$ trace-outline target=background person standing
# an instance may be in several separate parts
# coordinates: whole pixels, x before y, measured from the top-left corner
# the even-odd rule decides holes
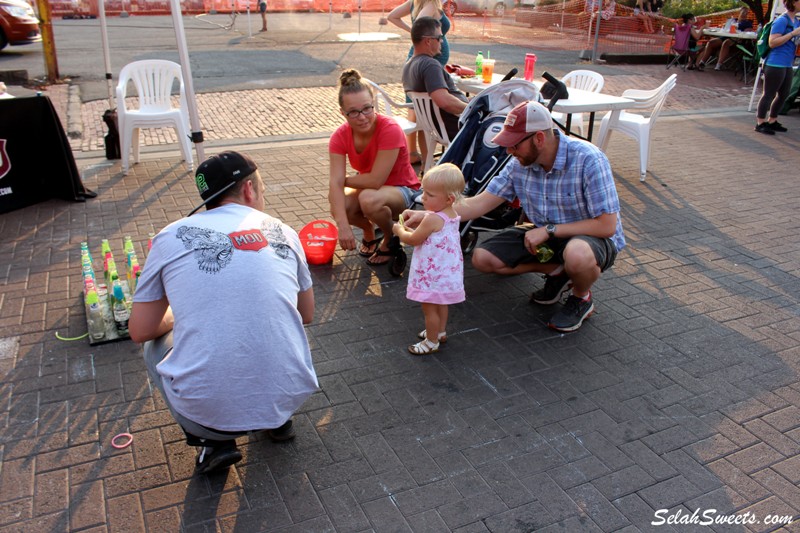
[[[757,123],[755,128],[756,132],[773,135],[777,132],[786,132],[787,128],[777,121],[778,114],[790,92],[793,73],[792,67],[797,46],[796,38],[800,33],[800,23],[796,18],[796,9],[794,0],[782,0],[787,11],[775,20],[771,28],[769,39],[770,51],[765,63],[763,92],[757,108]]]
[[[264,32],[268,31],[267,26],[267,0],[259,0],[258,7],[261,16],[262,22],[262,27],[260,31]]]

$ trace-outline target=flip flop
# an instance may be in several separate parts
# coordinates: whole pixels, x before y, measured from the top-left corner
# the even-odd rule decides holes
[[[384,236],[382,230],[379,228],[375,228],[374,233],[376,237],[372,240],[367,240],[362,238],[361,242],[361,246],[367,248],[366,252],[359,249],[358,253],[360,256],[368,258],[372,256],[379,247],[380,242],[382,241]]]
[[[392,258],[396,253],[390,250],[384,251],[378,247],[373,254],[369,258],[366,262],[367,265],[372,266],[379,266],[384,265],[388,263],[390,259],[383,261],[375,261],[374,259],[378,257],[385,257]]]
[[[375,253],[383,239],[382,237],[381,237],[368,241],[362,238],[361,243],[362,248],[358,252],[360,256],[369,258]],[[363,250],[366,249],[366,251]]]

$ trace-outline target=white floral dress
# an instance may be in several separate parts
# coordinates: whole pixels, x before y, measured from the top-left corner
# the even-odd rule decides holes
[[[411,264],[407,292],[407,298],[413,301],[446,305],[465,301],[463,265],[463,257],[461,249],[459,229],[460,217],[450,218],[440,211],[434,214],[442,218],[444,225],[442,229],[433,233],[420,245],[414,248]]]

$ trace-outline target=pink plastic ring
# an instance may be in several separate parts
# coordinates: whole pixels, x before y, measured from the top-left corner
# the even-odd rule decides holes
[[[133,436],[129,433],[120,433],[112,438],[111,443],[111,447],[118,449],[123,449],[131,445],[133,441]],[[117,443],[117,440],[122,438],[128,438],[127,442],[121,444]]]

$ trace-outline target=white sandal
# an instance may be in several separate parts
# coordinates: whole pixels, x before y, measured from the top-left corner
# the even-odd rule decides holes
[[[438,342],[442,344],[447,342],[447,336],[446,332],[440,332],[438,335]],[[426,330],[424,328],[423,330],[419,332],[417,336],[419,339],[423,339],[423,340],[427,338]]]
[[[408,347],[409,352],[414,355],[426,355],[438,352],[440,344],[439,342],[435,343],[430,342],[430,341],[426,339]]]

